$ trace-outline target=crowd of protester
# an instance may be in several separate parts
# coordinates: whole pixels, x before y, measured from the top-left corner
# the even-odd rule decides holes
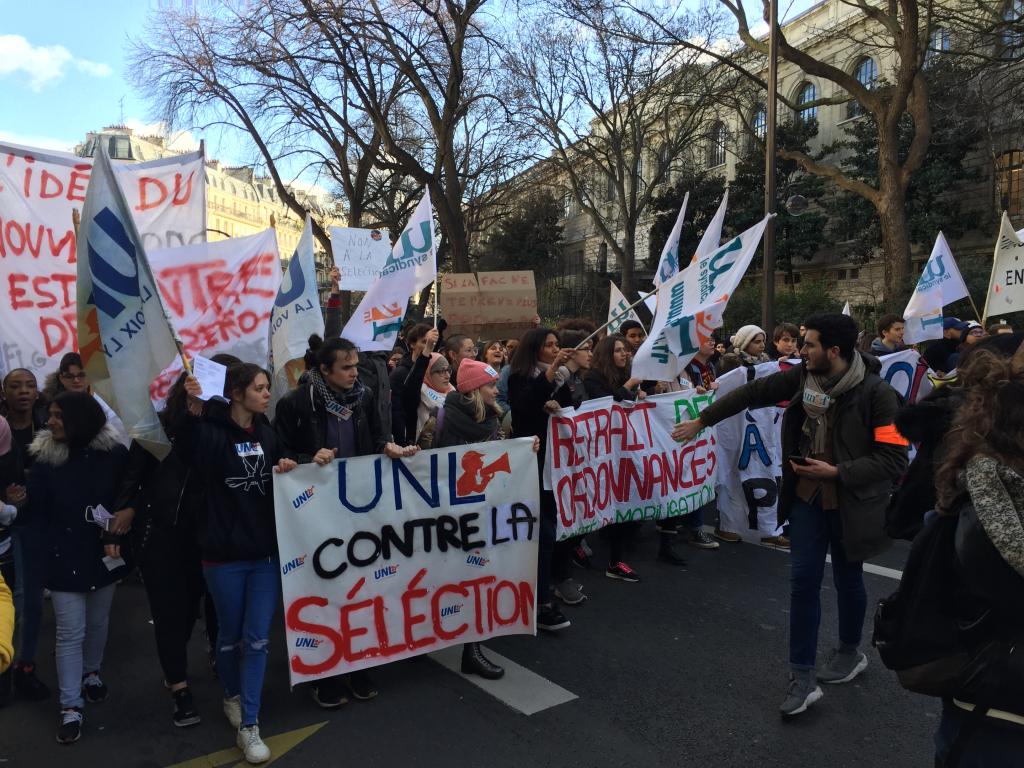
[[[261,763],[272,757],[259,732],[260,705],[272,619],[281,601],[271,475],[305,464],[378,453],[397,459],[424,450],[513,437],[532,437],[539,467],[543,461],[548,415],[599,397],[631,402],[665,391],[713,392],[722,373],[775,360],[803,359],[715,400],[696,420],[678,423],[673,436],[682,442],[743,409],[788,402],[782,422],[781,534],[762,543],[792,552],[789,685],[780,712],[793,718],[822,697],[821,684],[849,683],[869,664],[861,645],[867,606],[862,563],[886,549],[891,536],[914,537],[934,516],[963,521],[955,550],[963,563],[964,593],[992,614],[986,638],[1021,637],[1024,573],[1024,356],[1013,328],[946,319],[943,338],[924,347],[923,355],[935,373],[959,375],[920,403],[903,408],[897,393],[878,376],[879,357],[903,350],[903,318],[885,314],[870,335],[844,315],[822,315],[771,329],[743,325],[728,340],[709,338],[674,382],[645,382],[632,375],[630,363],[646,336],[642,324],[629,320],[611,335],[580,318],[530,329],[518,339],[475,340],[462,334],[444,335],[444,323],[407,323],[393,352],[364,354],[341,336],[338,309],[328,306],[326,339],[311,336],[304,377],[280,401],[270,421],[270,377],[260,366],[223,355],[214,359],[228,367],[224,391],[205,401],[197,380],[183,374],[173,386],[159,417],[174,449],[160,461],[129,438],[116,414],[93,391],[78,354],[66,354],[42,387],[29,369],[13,369],[3,379],[0,462],[0,707],[16,695],[28,701],[59,700],[58,741],[69,745],[81,737],[86,708],[109,696],[101,671],[115,586],[137,567],[150,602],[157,658],[179,728],[202,721],[189,686],[188,644],[202,616],[209,658],[223,689],[221,707],[248,762]],[[1024,748],[1024,708],[993,698],[974,708],[949,695],[936,741],[939,765],[1010,765],[997,759]],[[536,624],[542,632],[560,632],[572,625],[562,606],[579,606],[589,599],[575,565],[591,567],[597,541],[556,540],[556,498],[541,487]],[[687,515],[657,521],[659,561],[684,566],[686,546],[709,551],[741,541],[739,532],[722,529],[713,502]],[[642,577],[628,562],[640,523],[619,523],[600,530],[606,577],[631,585]],[[366,671],[317,681],[307,687],[315,705],[330,709],[378,695]],[[821,664],[817,658],[822,582],[828,552],[838,601],[838,643]],[[505,674],[477,642],[464,645],[461,670],[493,680]],[[52,642],[40,638],[45,589],[49,593],[57,630]],[[58,679],[40,680],[35,662],[53,648]],[[919,449],[909,469],[906,437]],[[1012,673],[1024,681],[1019,652]]]

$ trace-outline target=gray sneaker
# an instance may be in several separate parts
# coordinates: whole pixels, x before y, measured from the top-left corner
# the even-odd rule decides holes
[[[717,549],[720,547],[719,543],[712,538],[708,533],[701,528],[691,530],[691,535],[688,541],[688,544],[697,548],[706,549]]]
[[[556,585],[554,592],[556,596],[563,602],[568,605],[577,605],[582,603],[587,600],[587,596],[583,592],[583,588],[582,584],[570,578]]]
[[[816,684],[813,669],[791,675],[787,696],[780,708],[780,714],[785,718],[792,717],[805,711],[814,703],[823,697],[822,689]]]
[[[849,682],[866,669],[869,663],[865,654],[855,651],[851,653],[845,653],[835,648],[830,654],[822,670],[817,673],[818,681],[828,684],[840,684]]]

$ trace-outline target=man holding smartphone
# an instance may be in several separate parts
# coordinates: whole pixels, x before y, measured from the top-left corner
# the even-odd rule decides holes
[[[804,364],[746,384],[709,406],[697,419],[676,424],[672,437],[686,443],[701,431],[745,409],[789,401],[782,423],[783,480],[779,498],[779,525],[788,521],[791,544],[790,686],[780,711],[785,718],[798,715],[823,696],[817,681],[833,684],[850,682],[867,667],[867,657],[859,650],[867,602],[861,563],[883,552],[890,545],[883,529],[891,488],[907,467],[907,442],[893,426],[899,402],[896,392],[878,376],[878,359],[855,351],[858,329],[850,316],[823,313],[809,318],[800,354]],[[815,669],[820,614],[820,590],[827,553],[830,548],[839,615],[839,643],[819,672]]]

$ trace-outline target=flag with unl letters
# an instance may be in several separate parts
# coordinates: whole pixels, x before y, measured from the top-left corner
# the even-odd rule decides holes
[[[628,320],[634,320],[639,322],[639,318],[636,312],[628,306],[629,304],[614,281],[610,281],[610,293],[607,330],[608,334],[618,333],[622,324]]]
[[[927,263],[903,315],[905,322],[905,340],[909,345],[931,339],[940,339],[943,334],[943,307],[970,295],[943,234],[939,232]]]
[[[392,351],[397,340],[409,299],[414,294],[426,288],[436,277],[436,247],[430,198],[428,189],[394,246],[390,256],[345,327],[342,335],[363,351]]]
[[[108,156],[101,149],[95,160],[85,199],[77,243],[77,294],[79,351],[93,387],[120,416],[130,437],[161,459],[171,447],[150,398],[150,384],[176,355],[175,337],[128,205],[116,180]]]
[[[993,265],[983,318],[1003,315],[1024,309],[1024,230],[1015,231],[1006,212],[1004,210],[994,256]]]

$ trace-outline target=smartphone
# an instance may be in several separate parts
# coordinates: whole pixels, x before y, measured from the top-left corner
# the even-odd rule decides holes
[[[802,456],[798,455],[789,455],[789,460],[795,464],[802,466],[807,466],[808,462],[806,458]]]

